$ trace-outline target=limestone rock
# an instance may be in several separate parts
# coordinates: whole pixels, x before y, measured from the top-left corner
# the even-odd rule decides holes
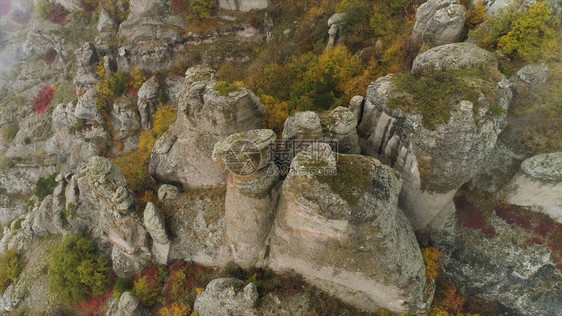
[[[220,9],[231,10],[244,11],[259,10],[268,8],[271,4],[273,0],[218,0],[218,6]]]
[[[432,46],[437,46],[456,42],[460,40],[462,35],[466,18],[466,8],[460,4],[458,0],[429,0],[420,6],[416,13],[416,22],[414,26],[413,37],[416,41]]]
[[[98,80],[96,74],[96,67],[99,61],[99,57],[95,48],[93,44],[89,43],[84,43],[82,47],[76,50],[75,53],[77,64],[78,69],[74,81],[77,91],[86,91],[94,88]]]
[[[362,96],[354,96],[350,101],[350,103],[349,110],[354,113],[357,122],[359,125],[363,111],[363,107],[365,100],[366,99]]]
[[[16,284],[12,284],[7,287],[3,293],[0,293],[0,311],[10,312],[17,308],[18,304],[22,301],[25,295],[24,289]]]
[[[113,125],[113,128],[116,133],[115,140],[124,140],[127,138],[136,134],[140,127],[139,121],[140,121],[139,115],[135,104],[133,104],[131,100],[127,98],[121,98],[118,102],[114,103],[112,109],[111,113],[110,113]]]
[[[111,253],[112,268],[115,273],[118,277],[130,277],[137,274],[141,273],[146,266],[151,263],[151,259],[149,254],[145,252],[139,253],[127,253],[121,250],[117,247],[113,245]]]
[[[99,32],[115,31],[117,24],[113,19],[109,13],[103,8],[102,7],[100,14],[97,26],[98,33]]]
[[[155,205],[150,201],[145,208],[143,216],[144,220],[144,225],[147,231],[151,236],[153,240],[152,253],[154,255],[155,261],[159,264],[167,264],[168,255],[170,246],[170,242],[165,228],[164,221]]]
[[[213,160],[224,169],[229,171],[227,183],[227,189],[225,203],[225,212],[226,238],[231,250],[235,263],[244,268],[249,268],[257,264],[265,251],[265,242],[267,235],[271,229],[277,199],[271,191],[278,181],[279,175],[278,168],[271,160],[271,146],[277,137],[272,130],[252,130],[231,135],[223,141],[216,144],[213,153]]]
[[[509,6],[517,3],[518,6],[523,7],[530,7],[538,1],[536,0],[524,0],[520,1],[514,0],[484,0],[482,1],[486,8],[486,13],[489,15],[495,15],[505,10]],[[559,15],[562,11],[562,7],[557,0],[546,0],[554,10],[554,14]],[[472,0],[472,4],[475,5],[479,0]]]
[[[143,83],[138,92],[138,110],[140,114],[141,122],[143,129],[148,129],[152,128],[154,117],[157,110],[161,105],[159,98],[159,93],[160,87],[156,78],[157,77],[153,77]]]
[[[477,230],[456,226],[431,236],[439,249],[446,249],[445,254],[441,259],[443,263],[443,274],[452,280],[461,291],[466,291],[484,299],[498,301],[504,313],[512,315],[559,315],[562,311],[562,305],[558,297],[562,296],[562,289],[559,285],[562,281],[562,274],[555,268],[550,258],[550,251],[546,246],[532,245],[525,244],[521,237],[527,235],[522,229],[516,226],[509,225],[499,218],[493,217],[487,220],[494,227],[496,234],[494,238],[489,238]]]
[[[328,144],[316,143],[295,157],[291,166],[291,170],[284,183],[271,240],[268,266],[277,271],[293,270],[302,275],[311,283],[346,302],[369,311],[386,308],[394,312],[413,314],[428,310],[432,297],[432,284],[426,282],[425,267],[412,228],[398,206],[398,197],[402,183],[398,173],[371,157],[333,153]]]
[[[150,173],[161,182],[182,184],[186,188],[224,185],[226,173],[213,163],[211,157],[215,142],[229,135],[246,130],[261,128],[263,116],[265,111],[263,106],[252,92],[242,87],[226,96],[221,95],[215,88],[214,71],[200,66],[188,70],[184,84],[180,92],[178,105],[179,111],[177,120],[157,142],[152,152],[149,169]]]
[[[311,111],[307,111],[303,112],[299,112],[294,115],[290,116],[285,122],[283,133],[283,139],[287,140],[290,139],[313,140],[321,138],[323,133],[322,128],[320,117],[315,113]]]
[[[498,68],[498,63],[493,53],[480,48],[472,43],[454,43],[433,48],[417,56],[413,62],[412,73],[420,73],[426,71],[452,70],[457,69],[466,69],[482,67],[486,67],[496,69]]]
[[[324,132],[324,139],[336,140],[338,143],[338,151],[342,153],[353,154],[360,154],[360,149],[358,143],[357,127],[358,123],[357,116],[350,109],[340,106],[331,111],[323,113],[320,115],[322,127]]]
[[[507,196],[507,201],[512,204],[527,206],[531,206],[533,210],[547,214],[562,224],[562,153],[558,152],[557,153],[541,154],[525,160],[521,165],[521,170],[514,177],[504,190]]]
[[[91,122],[98,121],[102,121],[101,116],[97,109],[96,102],[96,95],[97,93],[95,89],[91,89],[78,98],[78,102],[75,109],[74,116],[81,119]]]
[[[179,193],[178,189],[174,185],[164,184],[159,187],[158,192],[158,199],[160,202],[165,204],[177,198],[177,197]]]
[[[257,315],[256,306],[259,295],[256,286],[252,283],[247,284],[243,281],[237,279],[227,278],[220,278],[212,281],[208,284],[205,290],[197,298],[194,305],[194,309],[199,316],[240,316],[245,315],[250,316]]]
[[[548,78],[549,74],[549,67],[545,64],[530,64],[532,65],[527,65],[515,73],[509,80],[513,91],[516,95],[520,94],[522,89],[531,89],[545,84]]]
[[[120,311],[122,311],[124,315],[134,315],[138,311],[140,307],[140,303],[138,298],[134,296],[131,292],[125,292],[121,295],[118,306]]]
[[[339,32],[343,27],[345,17],[345,13],[336,13],[330,17],[328,21],[328,23],[329,31],[328,29],[329,38],[327,46],[329,48],[333,47],[336,42],[339,38],[340,40],[342,39],[337,37]]]

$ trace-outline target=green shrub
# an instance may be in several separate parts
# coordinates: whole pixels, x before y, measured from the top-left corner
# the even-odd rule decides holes
[[[144,71],[140,68],[138,67],[134,69],[133,70],[130,75],[131,81],[131,87],[138,90],[142,85],[148,78]]]
[[[0,169],[7,169],[11,168],[15,166],[15,164],[13,160],[5,156],[4,154],[0,154]]]
[[[19,218],[15,220],[12,227],[13,227],[14,230],[17,231],[21,229],[21,224],[24,220],[24,218]]]
[[[48,286],[49,291],[57,295],[63,302],[70,303],[76,303],[83,300],[89,296],[96,296],[101,294],[107,289],[112,272],[108,259],[102,256],[96,256],[95,249],[92,241],[88,238],[81,234],[72,234],[64,237],[52,253],[51,260],[48,272],[49,282]]]
[[[20,261],[16,249],[10,249],[3,253],[0,257],[0,293],[2,293],[10,283],[15,282],[23,269],[23,266]]]
[[[191,12],[190,17],[200,19],[209,17],[212,13],[212,12],[215,7],[215,1],[213,0],[190,0],[189,3],[190,10]]]
[[[558,57],[559,53],[558,42],[560,38],[560,34],[558,29],[560,24],[560,19],[552,14],[552,10],[546,2],[538,2],[527,9],[518,2],[515,2],[502,12],[494,16],[490,16],[475,29],[469,32],[469,39],[476,42],[480,46],[491,50],[499,48],[507,55],[521,58],[527,62],[538,62],[550,60]]]
[[[52,174],[44,178],[43,177],[39,178],[35,185],[34,193],[39,199],[41,201],[47,196],[53,193],[55,187],[56,187],[57,183],[55,179],[56,178],[56,174]]]
[[[2,139],[6,142],[10,142],[14,139],[17,134],[19,130],[19,127],[17,123],[10,123],[10,124],[3,126],[1,132]]]
[[[239,87],[237,85],[229,83],[222,81],[220,81],[215,84],[214,89],[222,96],[227,96],[232,92],[234,92],[239,91]]]
[[[51,10],[54,8],[54,4],[49,1],[40,1],[36,3],[36,8],[38,13],[40,17],[46,20],[50,19],[51,14]]]
[[[131,279],[127,278],[118,278],[115,283],[114,287],[113,292],[114,297],[118,298],[120,297],[122,293],[127,292],[132,290],[133,286],[133,282]]]

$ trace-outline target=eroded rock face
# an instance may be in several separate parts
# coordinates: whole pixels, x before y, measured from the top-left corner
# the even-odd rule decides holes
[[[144,222],[144,226],[152,238],[153,242],[152,249],[152,253],[154,256],[155,261],[159,264],[167,264],[167,260],[170,246],[170,242],[165,227],[164,221],[160,213],[160,212],[152,202],[148,202],[146,206],[143,214]]]
[[[505,10],[510,5],[516,3],[516,0],[481,0],[486,7],[486,13],[490,15],[495,15]],[[547,0],[550,4],[553,9],[555,14],[559,14],[562,12],[562,8],[559,3],[555,0]],[[529,7],[539,1],[535,0],[523,0],[518,3],[523,7]],[[479,0],[472,0],[472,4],[475,5]]]
[[[458,0],[429,0],[420,6],[416,13],[416,22],[414,26],[413,37],[416,41],[433,47],[456,42],[460,40],[462,35],[466,18],[466,8],[460,4]]]
[[[89,43],[84,43],[82,47],[76,50],[75,53],[78,69],[74,81],[77,91],[86,91],[94,88],[97,82],[96,71],[96,67],[99,61],[99,57],[95,48],[93,44]]]
[[[218,0],[218,7],[222,9],[231,10],[243,11],[258,10],[265,9],[271,5],[272,0]]]
[[[277,197],[276,192],[271,192],[279,178],[279,169],[271,160],[271,146],[277,137],[272,130],[252,130],[232,135],[223,141],[216,144],[213,153],[213,160],[219,164],[222,168],[229,171],[228,175],[225,208],[226,239],[233,255],[234,262],[244,268],[254,267],[264,255],[267,235],[270,231],[273,220]]]
[[[179,111],[177,120],[157,142],[153,150],[149,167],[150,173],[160,181],[166,183],[179,183],[185,188],[192,188],[225,185],[226,173],[211,160],[214,144],[228,135],[246,130],[261,128],[263,116],[265,109],[253,93],[241,87],[225,96],[221,95],[215,88],[214,71],[206,67],[199,66],[188,70],[184,84],[179,95]]]
[[[333,153],[328,144],[316,143],[295,157],[291,165],[291,170],[284,183],[271,240],[268,265],[276,271],[294,270],[305,277],[309,282],[347,302],[370,311],[384,308],[403,313],[418,313],[427,309],[432,296],[431,286],[426,281],[424,263],[412,229],[402,211],[398,209],[398,198],[402,183],[398,173],[371,157]]]
[[[197,298],[194,305],[194,310],[201,316],[219,316],[242,315],[249,315],[247,316],[258,315],[255,309],[259,295],[256,286],[252,283],[247,284],[243,281],[237,279],[227,278],[220,278],[212,281],[208,284],[205,290]]]
[[[503,190],[506,192],[508,202],[513,204],[532,207],[534,211],[545,213],[562,224],[562,153],[557,153],[543,154],[532,157],[522,162],[520,170]]]
[[[154,117],[157,110],[161,105],[159,98],[159,91],[160,87],[156,77],[152,77],[144,83],[140,88],[138,94],[138,101],[137,103],[143,129],[148,129],[152,128]]]
[[[490,68],[491,73],[483,77],[461,77],[480,97],[471,101],[450,99],[451,109],[449,121],[431,130],[423,126],[421,114],[389,107],[389,100],[404,92],[396,90],[392,75],[381,78],[371,85],[368,89],[361,122],[358,127],[361,147],[364,153],[375,157],[401,171],[404,181],[400,203],[415,229],[437,229],[443,225],[447,216],[454,212],[452,198],[460,186],[471,179],[477,172],[482,162],[495,146],[498,135],[505,126],[506,112],[512,96],[507,80],[496,69]],[[439,65],[438,69],[447,69],[464,68],[470,65],[482,66],[482,63],[462,62],[464,58],[472,59],[471,55],[463,55],[458,51],[448,64],[445,57],[440,61],[428,59],[427,55],[441,58],[443,50],[448,51],[445,46],[440,46],[420,55],[423,63],[416,59],[415,64]],[[495,114],[490,113],[492,108],[501,109]],[[486,61],[483,65],[496,65]],[[429,91],[426,93],[442,93],[439,91]]]
[[[562,289],[559,285],[562,281],[562,273],[556,269],[550,258],[550,251],[547,247],[538,245],[530,245],[525,243],[526,234],[521,228],[507,224],[499,218],[493,217],[486,220],[494,227],[496,233],[494,238],[487,237],[479,231],[463,227],[459,225],[433,235],[437,247],[448,250],[441,259],[443,263],[443,274],[450,279],[464,292],[489,300],[498,301],[504,314],[515,315],[557,315],[562,313],[562,305],[558,297],[562,296]]]

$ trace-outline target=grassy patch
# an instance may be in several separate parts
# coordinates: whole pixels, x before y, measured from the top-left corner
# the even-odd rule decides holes
[[[214,89],[222,96],[228,96],[230,93],[239,91],[239,87],[235,84],[228,83],[226,82],[220,81],[215,84]]]
[[[71,80],[65,80],[55,84],[56,91],[53,98],[50,103],[55,106],[61,103],[66,104],[76,99],[76,92],[74,84]]]
[[[371,177],[370,175],[371,165],[366,157],[356,156],[338,155],[337,170],[337,175],[324,175],[318,176],[318,180],[329,185],[331,189],[347,202],[350,207],[354,207],[357,206],[359,201],[367,187],[371,185]]]
[[[16,135],[19,130],[19,128],[18,124],[14,122],[9,124],[2,127],[1,132],[2,139],[6,142],[10,142],[14,139]]]
[[[472,102],[476,111],[481,93],[490,99],[490,104],[496,105],[499,97],[495,89],[500,72],[487,68],[468,69],[439,71],[427,74],[416,74],[408,73],[395,75],[392,80],[398,95],[388,101],[389,108],[398,109],[409,112],[416,112],[422,114],[422,126],[433,131],[438,125],[446,124],[449,120],[454,103],[463,100]]]

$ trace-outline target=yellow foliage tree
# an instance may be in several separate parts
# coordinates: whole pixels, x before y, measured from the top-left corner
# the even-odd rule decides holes
[[[480,0],[469,10],[466,22],[470,30],[474,28],[478,25],[483,22],[486,17],[486,8],[482,1],[483,0]]]
[[[426,274],[428,278],[434,279],[438,277],[442,264],[438,261],[442,253],[435,247],[422,248],[422,254],[426,267]]]
[[[131,85],[133,88],[138,90],[142,85],[148,78],[144,71],[140,68],[138,67],[134,69],[133,70],[130,75],[131,81]]]
[[[261,95],[260,98],[266,110],[264,121],[264,127],[273,130],[277,135],[281,135],[283,130],[285,121],[289,115],[288,102],[282,102],[271,96],[267,95]]]
[[[173,303],[160,309],[158,312],[158,316],[172,316],[187,315],[191,312],[191,308],[187,305],[182,302],[173,302]]]

